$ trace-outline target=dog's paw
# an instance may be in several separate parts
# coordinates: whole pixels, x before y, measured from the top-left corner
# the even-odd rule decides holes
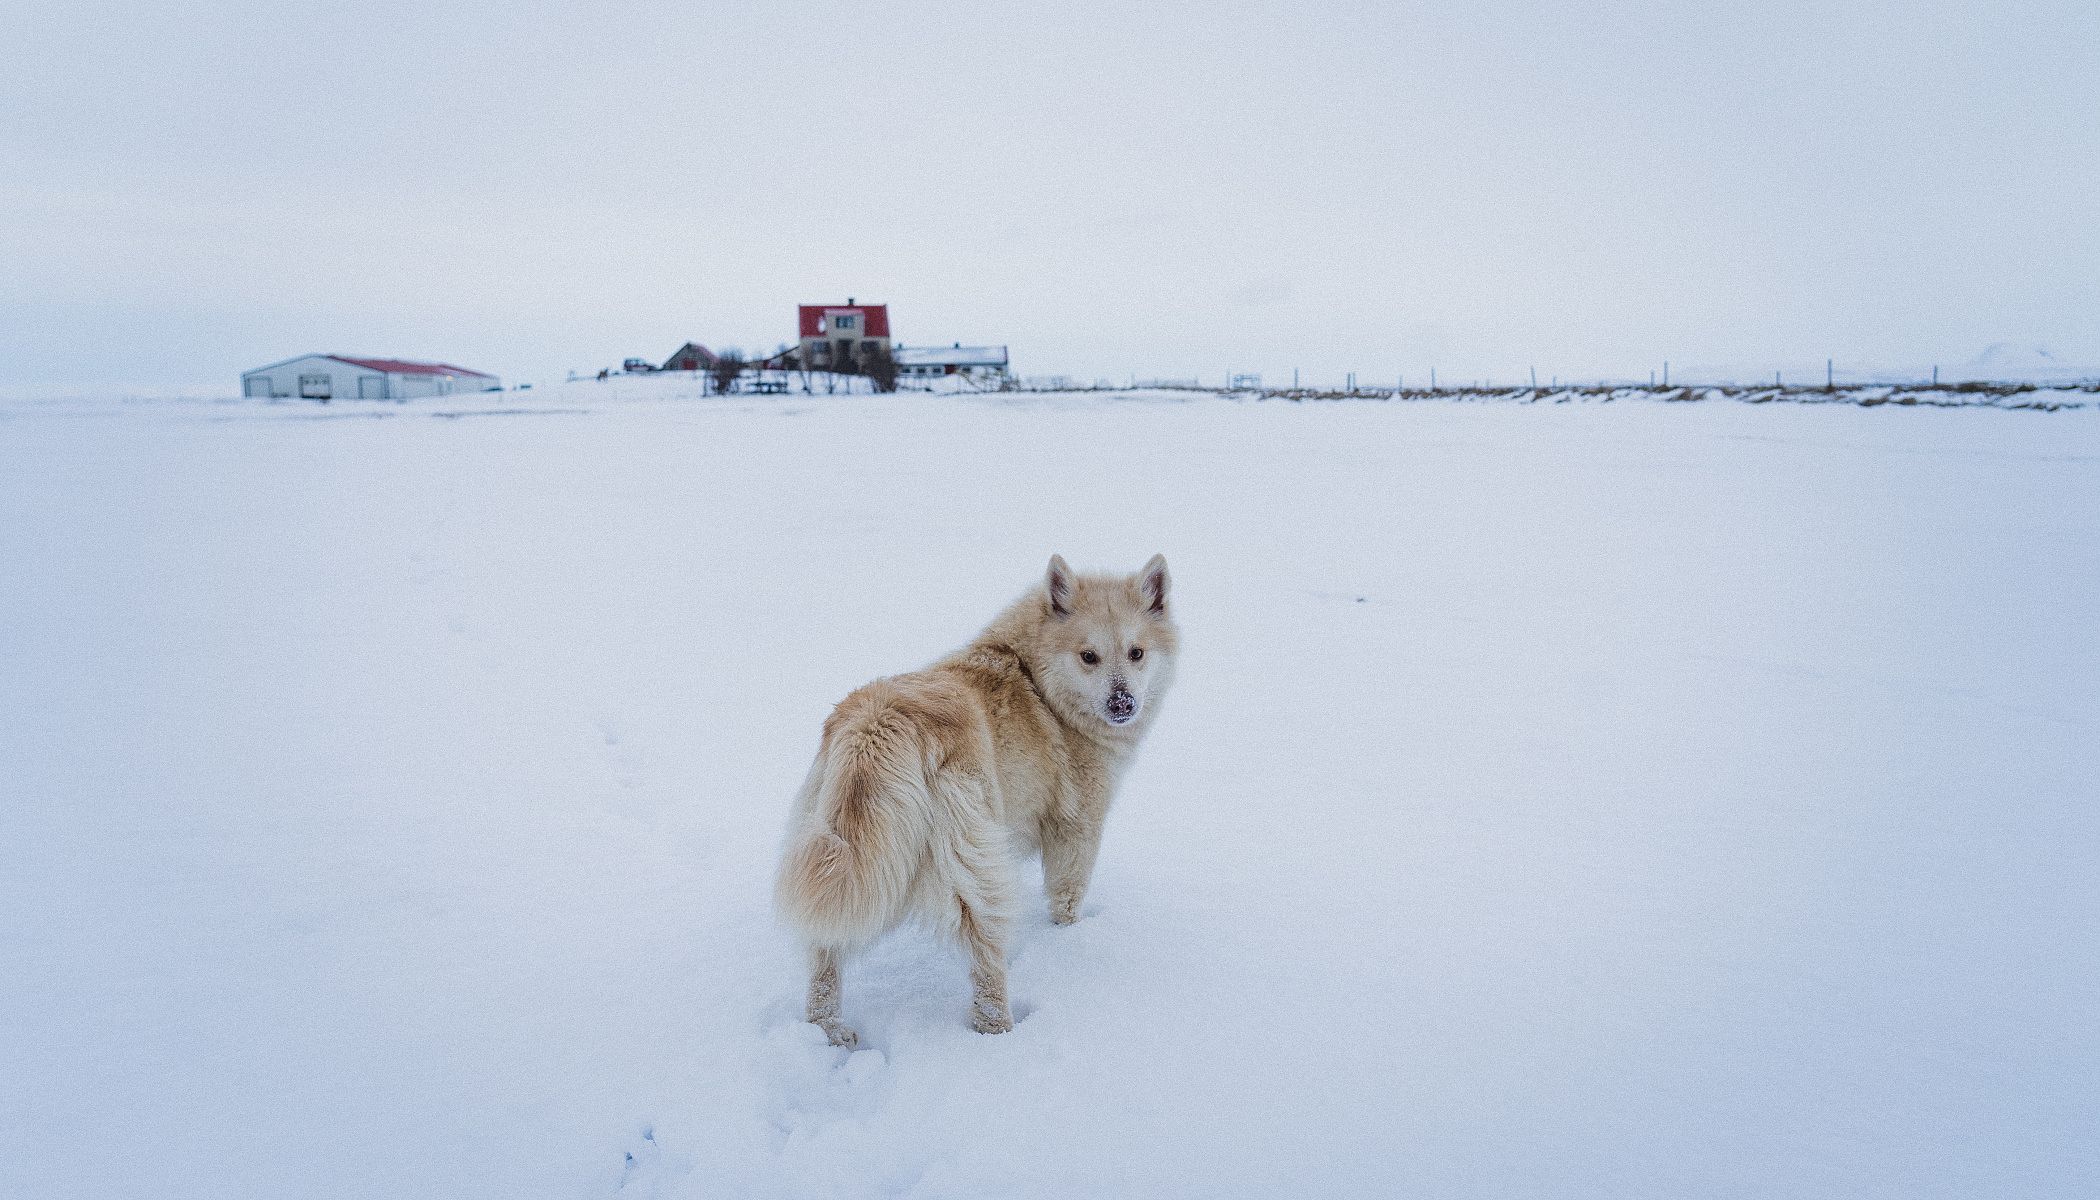
[[[997,992],[979,992],[973,999],[971,1007],[971,1025],[976,1032],[984,1034],[996,1034],[1012,1031],[1013,1023],[1010,1006],[1001,990]]]
[[[1054,924],[1061,926],[1068,926],[1077,922],[1081,918],[1077,900],[1069,903],[1055,903],[1051,906],[1050,915]]]
[[[830,1043],[835,1046],[852,1049],[859,1045],[859,1037],[855,1030],[839,1022],[832,1022],[821,1025]]]

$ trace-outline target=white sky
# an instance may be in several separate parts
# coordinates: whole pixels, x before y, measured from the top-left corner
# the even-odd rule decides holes
[[[1685,373],[1954,364],[2002,340],[2100,364],[2100,4],[1046,4],[1025,6],[221,2],[10,4],[0,76],[0,392],[192,387],[234,391],[240,369],[311,350],[440,358],[530,381],[671,351],[686,338],[759,350],[791,338],[797,302],[887,301],[900,341],[1010,343],[1019,371],[1097,376],[1397,376],[1644,375],[1666,358]]]

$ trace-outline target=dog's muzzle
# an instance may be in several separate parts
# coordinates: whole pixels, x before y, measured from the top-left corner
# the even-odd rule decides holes
[[[1131,692],[1119,688],[1111,692],[1104,706],[1107,719],[1113,724],[1119,725],[1127,723],[1135,717],[1138,709],[1137,700]]]

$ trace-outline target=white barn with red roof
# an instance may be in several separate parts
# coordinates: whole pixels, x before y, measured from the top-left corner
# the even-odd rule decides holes
[[[450,364],[394,359],[311,354],[245,372],[241,377],[243,394],[248,397],[326,401],[338,399],[401,400],[461,393],[501,391],[501,380],[495,376]]]

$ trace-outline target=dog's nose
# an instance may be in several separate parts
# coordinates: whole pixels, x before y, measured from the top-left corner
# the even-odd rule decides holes
[[[1136,706],[1135,698],[1129,691],[1117,690],[1111,693],[1106,703],[1106,711],[1112,719],[1120,720],[1127,719],[1135,714]]]

